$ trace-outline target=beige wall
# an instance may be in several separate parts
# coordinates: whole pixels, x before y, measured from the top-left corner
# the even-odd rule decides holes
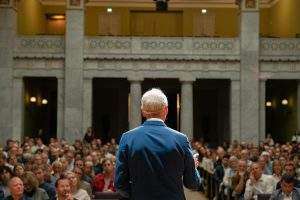
[[[102,35],[106,33],[114,33],[111,35],[125,35],[152,36],[195,36],[195,26],[197,23],[194,18],[201,13],[201,9],[194,9],[172,10],[169,12],[155,12],[145,9],[134,10],[129,8],[113,8],[113,12],[110,14],[106,13],[106,8],[100,7],[88,7],[86,11],[86,28],[85,26],[86,35]],[[208,15],[214,15],[215,24],[214,28],[215,30],[214,36],[227,37],[234,37],[238,35],[238,22],[237,9],[213,8],[215,9],[208,9]],[[114,20],[120,19],[119,23],[113,22],[116,25],[110,27],[106,24],[102,24]],[[108,19],[103,22],[99,22],[99,15],[103,16]],[[102,29],[111,29],[106,31]],[[112,29],[117,29],[119,30],[110,30]],[[119,25],[119,28],[115,27]]]
[[[297,35],[295,34],[300,34],[300,14],[299,10],[300,6],[300,1],[298,0],[279,0],[273,7],[266,9],[261,9],[260,23],[261,35],[265,36],[276,37],[294,37]]]
[[[168,12],[153,12],[153,10],[148,8],[135,10],[130,8],[114,8],[112,13],[107,13],[105,7],[86,7],[85,21],[86,25],[85,30],[86,35],[115,35],[128,36],[132,35],[139,36],[201,36],[234,37],[238,36],[238,22],[237,9],[221,8],[216,8],[208,9],[208,14],[204,18],[208,16],[213,16],[213,20],[214,24],[209,26],[203,24],[199,21],[203,21],[203,17],[200,9],[188,9],[176,10]],[[37,0],[21,0],[19,4],[18,13],[18,34],[24,34],[35,35],[46,34],[53,35],[58,34],[60,35],[65,33],[65,20],[46,20],[46,13],[59,14],[65,14],[65,7],[61,6],[44,6]]]
[[[46,20],[44,15],[42,6],[38,0],[21,0],[19,4],[18,11],[18,33],[23,34],[45,34],[45,28]]]
[[[105,7],[86,7],[85,31],[86,35],[115,35],[128,36],[132,35],[141,36],[199,36],[234,37],[238,37],[238,10],[231,8],[209,8],[207,15],[213,16],[214,25],[208,26],[201,24],[201,19],[203,22],[203,16],[200,9],[185,9],[168,12],[147,12],[151,10],[148,8],[136,10],[129,8],[113,8],[113,13],[108,14]],[[279,0],[275,5],[270,8],[262,8],[260,11],[260,30],[261,36],[269,37],[294,37],[300,33],[300,13],[297,8],[300,8],[300,0]],[[44,14],[49,13],[65,14],[65,7],[61,6],[44,6],[37,0],[21,0],[19,4],[18,13],[18,34],[25,34],[35,35],[44,34],[58,34],[60,35],[65,33],[65,20],[47,20]],[[99,21],[99,14],[101,16]]]
[[[118,30],[122,31],[121,32],[120,35],[130,35],[129,24],[129,20],[130,16],[129,13],[129,9],[125,8],[113,8],[113,12],[110,14],[106,13],[106,8],[100,7],[87,7],[85,17],[86,15],[85,22],[85,31],[86,35],[99,35],[99,32],[103,33],[107,30],[105,30],[101,27],[99,27],[99,14],[106,15],[108,17],[112,15],[117,15],[121,16],[121,21],[119,22],[119,26]]]
[[[46,13],[61,14],[65,14],[65,8],[62,6],[44,6],[37,0],[21,0],[18,6],[18,33],[26,35],[39,35],[48,34],[53,35],[58,34],[60,35],[65,33],[65,20],[46,20]]]

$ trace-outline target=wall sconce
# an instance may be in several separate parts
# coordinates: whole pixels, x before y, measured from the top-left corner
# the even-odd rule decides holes
[[[43,99],[42,102],[43,106],[44,105],[48,104],[48,100],[47,99]]]
[[[33,96],[34,97],[30,97],[30,102],[35,103],[37,100],[37,98]]]
[[[201,12],[202,14],[206,14],[207,13],[207,9],[202,9]]]
[[[63,14],[46,14],[46,18],[49,20],[65,20],[65,15]]]
[[[111,13],[113,11],[111,7],[107,8],[107,13]]]
[[[266,103],[266,107],[272,107],[272,102],[271,101],[267,101]]]
[[[288,100],[284,98],[281,102],[283,106],[284,104],[284,106],[288,105]]]

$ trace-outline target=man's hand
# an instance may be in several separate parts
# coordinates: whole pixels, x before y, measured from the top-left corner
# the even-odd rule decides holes
[[[252,185],[256,183],[257,182],[252,172],[250,175],[250,185]]]

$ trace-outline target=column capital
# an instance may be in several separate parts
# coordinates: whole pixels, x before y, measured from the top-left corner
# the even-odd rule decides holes
[[[67,0],[67,9],[72,10],[83,10],[84,8],[85,0]]]
[[[127,77],[127,80],[132,83],[136,82],[140,82],[144,81],[144,77],[133,77],[129,76],[131,77]]]
[[[181,83],[192,83],[196,81],[196,78],[192,77],[180,77],[179,79]]]
[[[260,78],[259,81],[260,82],[262,83],[267,81],[267,78]]]
[[[231,82],[236,81],[240,81],[240,77],[234,77],[230,78],[230,80]]]
[[[18,0],[0,0],[0,8],[11,8],[17,10],[17,6]]]
[[[259,9],[259,0],[239,0],[240,2],[239,4],[242,12],[255,12],[257,11],[258,13]]]

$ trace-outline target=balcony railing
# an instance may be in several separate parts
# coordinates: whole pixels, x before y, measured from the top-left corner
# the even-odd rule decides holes
[[[209,60],[239,60],[239,38],[189,38],[183,37],[179,38],[169,37],[86,37],[84,47],[84,57],[87,59],[147,59],[196,60],[200,59]],[[29,57],[33,58],[38,57],[53,58],[63,58],[65,53],[65,44],[64,37],[60,36],[21,36],[17,38],[15,45],[15,57]]]
[[[239,59],[239,40],[234,38],[189,38],[159,37],[87,37],[85,43],[85,54],[86,58],[104,58],[127,59],[125,58],[134,59],[173,59],[178,60],[209,59],[213,60],[218,59],[232,60]]]
[[[262,38],[260,42],[260,56],[261,60],[284,60],[300,60],[300,38]]]
[[[160,60],[240,60],[240,43],[239,38],[210,38],[176,37],[86,37],[84,43],[84,55],[85,59],[137,59]],[[50,58],[64,58],[65,54],[65,42],[63,36],[21,36],[16,39],[15,46],[15,57],[26,57],[37,58],[41,57]],[[261,38],[260,43],[260,60],[300,60],[300,38],[282,39],[284,38]]]
[[[35,57],[37,58],[42,57],[46,57],[46,58],[50,57],[59,58],[64,57],[65,49],[65,44],[64,37],[60,36],[22,36],[17,38],[15,42],[15,57]]]

